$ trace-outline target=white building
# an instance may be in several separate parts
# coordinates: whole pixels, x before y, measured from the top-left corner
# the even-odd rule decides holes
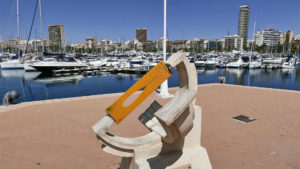
[[[264,44],[268,46],[276,46],[280,44],[281,36],[281,32],[277,30],[271,29],[266,29],[268,30],[264,30],[261,32],[257,32],[256,37],[256,45],[258,46],[262,46]]]
[[[262,46],[263,44],[263,33],[259,31],[258,31],[255,36],[255,44],[258,46]]]
[[[214,50],[218,50],[218,44],[221,42],[217,40],[207,40],[209,39],[205,40],[204,41],[203,43],[204,49]]]
[[[105,50],[105,51],[110,49],[112,45],[112,41],[110,40],[104,39],[103,41],[102,39],[100,43],[101,49]]]
[[[222,46],[224,50],[235,50],[233,49],[238,50],[243,50],[243,43],[244,45],[243,40],[245,39],[241,36],[237,35],[232,35],[234,36],[227,36],[223,37],[222,42],[223,45]]]
[[[254,40],[253,39],[249,39],[247,42],[247,46],[248,48],[251,47],[254,42]]]
[[[294,40],[300,40],[300,34],[296,35],[295,34]]]
[[[87,38],[86,39],[85,45],[87,48],[91,48],[89,49],[97,47],[98,43],[96,38],[94,37],[89,37]]]
[[[285,40],[284,35],[282,34],[280,34],[280,43],[279,41],[280,45],[283,45]]]
[[[135,39],[133,43],[134,45],[134,49],[137,50],[143,50],[143,43],[142,43],[137,39]]]

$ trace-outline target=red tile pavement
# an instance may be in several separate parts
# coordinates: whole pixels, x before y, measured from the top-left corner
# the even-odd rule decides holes
[[[202,145],[207,149],[213,168],[218,169],[295,169],[300,167],[300,92],[259,88],[228,85],[213,84],[199,86],[197,102],[203,109],[202,130]],[[105,153],[101,150],[101,143],[97,141],[91,127],[105,115],[104,109],[113,102],[120,94],[104,95],[26,103],[13,106],[0,108],[0,169],[32,169],[37,168],[52,169],[72,169],[118,168],[121,158]],[[122,136],[140,136],[146,133],[147,129],[136,119],[141,112],[157,97],[153,94],[126,119],[119,125],[112,128],[112,133]],[[240,122],[231,118],[238,115],[244,115],[258,119],[249,123]],[[163,105],[167,100],[158,99]],[[170,90],[174,92],[175,88]]]

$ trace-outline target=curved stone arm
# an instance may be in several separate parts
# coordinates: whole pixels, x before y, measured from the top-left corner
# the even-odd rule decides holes
[[[170,125],[177,120],[182,113],[189,107],[191,102],[196,98],[196,94],[197,94],[194,90],[184,89],[179,89],[176,93],[174,98],[170,101],[163,107],[156,112],[155,115],[158,119],[162,121],[167,125],[169,126]]]
[[[164,139],[166,142],[171,143],[184,137],[191,129],[193,125],[194,113],[194,104],[196,99],[197,89],[197,76],[195,66],[190,63],[186,57],[186,53],[177,53],[179,54],[174,54],[167,60],[166,64],[170,67],[176,67],[179,75],[180,88],[175,95],[175,96],[166,106],[162,108],[156,113],[155,112],[155,117],[149,120],[148,124],[144,124],[153,131],[146,135],[140,137],[130,138],[126,138],[122,137],[114,136],[108,133],[109,128],[115,123],[112,117],[108,115],[104,117],[96,124],[93,127],[94,132],[96,133],[98,137],[103,143],[111,148],[120,152],[132,153],[135,149],[145,149],[151,147],[155,145],[161,144],[161,139]]]
[[[109,128],[114,124],[114,120],[109,116],[108,115],[104,117],[92,127],[94,131],[97,135],[100,140],[106,145],[120,151],[127,152],[133,152],[134,149],[143,148],[147,148],[161,142],[161,137],[157,134],[154,132],[152,132],[146,135],[140,137],[130,138],[126,138],[122,137],[114,136],[108,133]]]
[[[197,91],[197,87],[198,83],[197,78],[197,74],[196,69],[194,64],[191,64],[187,58],[188,53],[174,53],[165,63],[166,65],[173,68],[176,67],[177,69],[178,74],[179,78],[179,87],[192,90]]]
[[[195,114],[195,105],[197,93],[197,75],[195,65],[191,64],[187,58],[187,53],[176,53],[171,56],[166,62],[165,64],[170,67],[176,67],[179,77],[179,89],[176,93],[174,98],[170,101],[162,108],[155,113],[155,115],[159,120],[167,134],[167,136],[162,138],[165,142],[172,143],[181,139],[187,135],[193,126],[193,121]]]

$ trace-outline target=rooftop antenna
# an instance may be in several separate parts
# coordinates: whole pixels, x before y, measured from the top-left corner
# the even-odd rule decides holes
[[[167,53],[166,55],[167,47],[167,0],[164,0],[164,29],[163,46],[163,59],[165,63],[167,55]],[[168,89],[168,82],[167,80],[165,81],[161,84],[160,90],[161,88],[159,96],[163,98],[168,98],[173,96],[169,94]]]

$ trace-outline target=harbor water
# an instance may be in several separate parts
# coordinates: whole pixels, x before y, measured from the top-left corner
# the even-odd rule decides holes
[[[16,103],[40,100],[75,97],[103,94],[123,92],[125,91],[139,79],[143,75],[127,74],[106,74],[90,76],[77,75],[61,76],[44,76],[37,72],[24,72],[24,70],[0,70],[0,98],[1,100],[7,91],[15,90],[20,93],[20,98],[14,101]],[[249,86],[294,90],[300,91],[300,67],[296,67],[296,69],[278,69],[274,70],[256,69],[197,69],[198,79],[198,84],[219,83],[219,77],[222,76],[226,77],[226,83],[231,84]],[[178,86],[178,76],[175,70],[173,74],[168,81],[170,87],[174,87]]]

